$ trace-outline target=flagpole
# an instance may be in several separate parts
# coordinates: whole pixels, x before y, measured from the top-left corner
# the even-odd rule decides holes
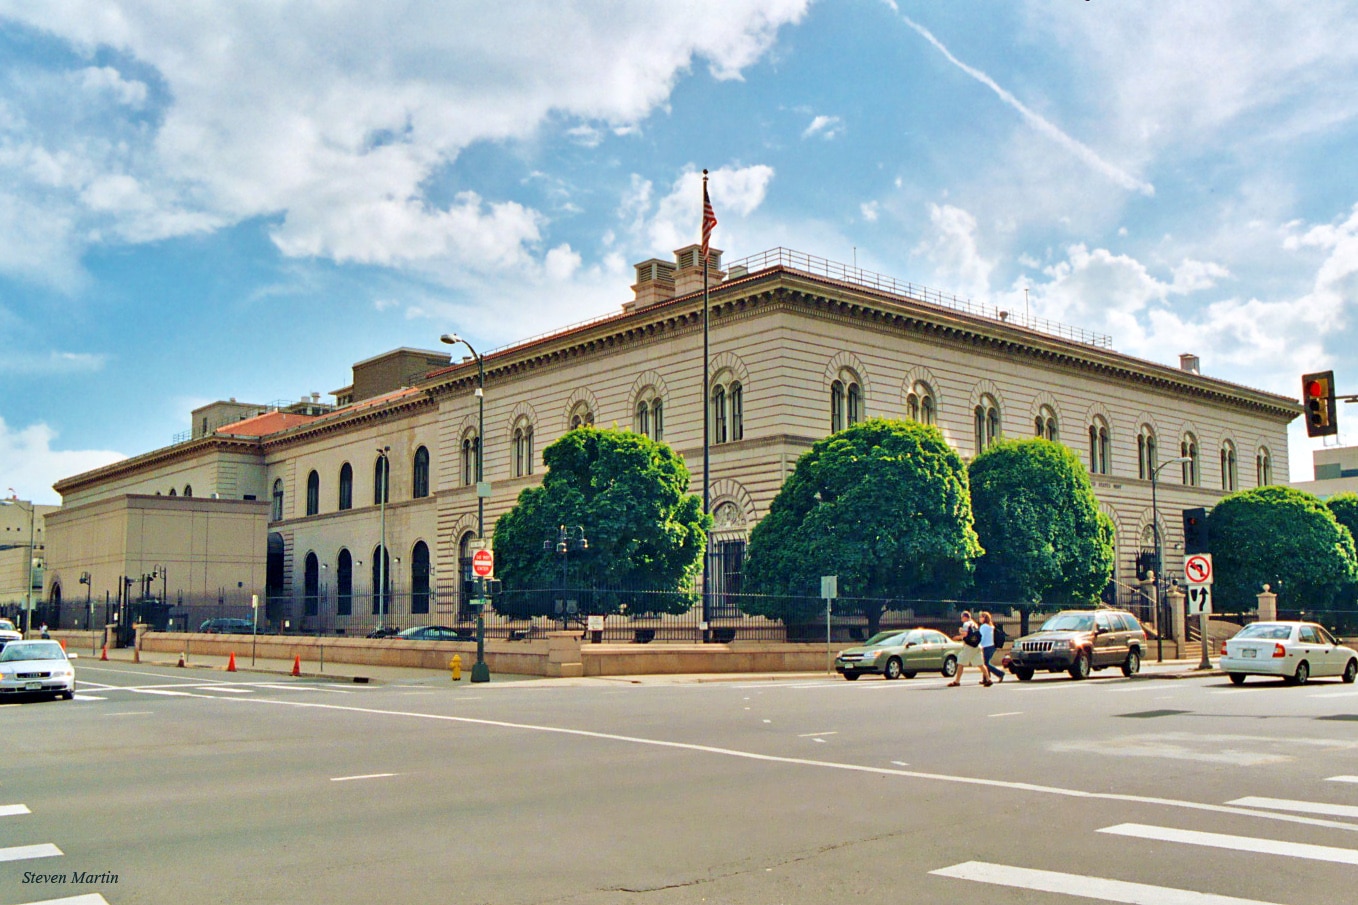
[[[710,206],[707,189],[708,171],[703,169],[703,189],[704,215],[702,251],[703,257],[703,378],[702,386],[703,404],[703,511],[706,516],[710,514],[710,395],[709,281],[708,227],[707,217]],[[705,540],[702,581],[702,621],[706,627],[710,620],[710,586],[711,536],[708,530]],[[705,642],[710,635],[710,629],[705,629],[702,636]]]

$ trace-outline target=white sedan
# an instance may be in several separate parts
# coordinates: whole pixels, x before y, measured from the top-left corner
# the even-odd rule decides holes
[[[69,700],[74,697],[75,686],[74,671],[66,652],[56,640],[24,640],[8,642],[0,652],[0,698],[12,695],[35,694],[52,694]]]
[[[1220,667],[1236,685],[1242,684],[1248,674],[1281,677],[1290,684],[1304,684],[1312,677],[1338,676],[1346,683],[1353,683],[1358,675],[1358,652],[1340,644],[1323,626],[1309,622],[1278,621],[1252,623],[1221,645]]]

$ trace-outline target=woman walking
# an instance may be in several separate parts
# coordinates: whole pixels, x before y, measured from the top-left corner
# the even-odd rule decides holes
[[[998,681],[1003,682],[1005,675],[1004,671],[992,664],[991,659],[998,646],[996,635],[996,627],[992,615],[987,611],[983,611],[979,614],[980,622],[979,627],[980,645],[983,656],[984,669],[988,677],[992,674],[998,677]]]
[[[980,627],[972,620],[970,611],[964,611],[961,615],[961,626],[954,640],[962,642],[963,648],[959,653],[956,677],[949,683],[948,687],[959,686],[965,667],[974,666],[980,669],[982,680],[981,684],[988,687],[992,684],[982,656]]]

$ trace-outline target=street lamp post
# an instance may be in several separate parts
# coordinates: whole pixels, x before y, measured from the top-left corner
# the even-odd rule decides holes
[[[32,600],[33,566],[36,551],[35,530],[35,518],[36,506],[30,501],[26,503],[20,501],[16,495],[8,499],[0,500],[0,504],[9,505],[15,505],[27,509],[30,516],[30,528],[28,561],[23,632],[26,638],[31,630]]]
[[[573,526],[559,525],[556,541],[549,540],[544,542],[544,550],[553,551],[562,558],[562,609],[563,627],[566,620],[566,600],[565,596],[568,583],[568,555],[570,551],[582,552],[589,550],[589,543],[583,526]]]
[[[1162,546],[1158,520],[1158,510],[1157,489],[1158,475],[1162,469],[1172,464],[1192,461],[1190,457],[1180,456],[1168,460],[1153,468],[1151,472],[1152,508],[1152,527],[1155,551],[1154,585],[1156,592],[1157,648],[1157,662],[1163,662],[1163,641],[1165,614],[1164,609],[1162,583]]]
[[[447,333],[440,336],[441,342],[450,345],[465,345],[478,364],[478,384],[475,391],[478,407],[478,426],[476,451],[477,540],[484,540],[484,503],[490,492],[489,485],[484,482],[483,465],[483,452],[485,440],[484,423],[484,397],[485,377],[484,360],[467,340],[454,333]],[[490,677],[488,665],[484,659],[484,579],[478,579],[478,597],[482,602],[477,608],[477,659],[471,670],[470,680],[474,683],[488,682]]]
[[[378,449],[379,460],[381,464],[381,475],[378,489],[381,542],[378,565],[378,618],[377,627],[379,634],[384,627],[386,574],[387,548],[385,509],[389,488],[389,446],[384,446]]]

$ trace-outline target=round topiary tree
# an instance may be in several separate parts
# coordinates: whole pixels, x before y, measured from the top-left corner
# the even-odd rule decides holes
[[[1352,534],[1337,521],[1333,512],[1315,496],[1290,487],[1270,486],[1241,491],[1223,498],[1211,511],[1208,522],[1214,577],[1214,608],[1224,612],[1252,611],[1257,605],[1257,595],[1266,582],[1278,593],[1278,609],[1317,611],[1331,609],[1349,598],[1358,575],[1358,563]]]
[[[965,466],[936,427],[909,422],[873,419],[852,426],[814,444],[802,457],[750,537],[744,572],[745,590],[768,596],[747,596],[740,605],[744,611],[791,623],[811,621],[823,609],[818,597],[820,575],[837,575],[840,594],[848,598],[869,598],[859,606],[872,632],[877,631],[884,599],[953,596],[969,586],[973,561],[982,551],[973,529]]]
[[[1063,445],[1040,438],[996,442],[977,456],[968,469],[976,533],[986,552],[977,562],[976,582],[979,592],[991,599],[1012,602],[1021,607],[1040,602],[1084,603],[1096,600],[1112,576],[1115,556],[1112,521],[1100,510],[1087,471],[1073,452]]]

